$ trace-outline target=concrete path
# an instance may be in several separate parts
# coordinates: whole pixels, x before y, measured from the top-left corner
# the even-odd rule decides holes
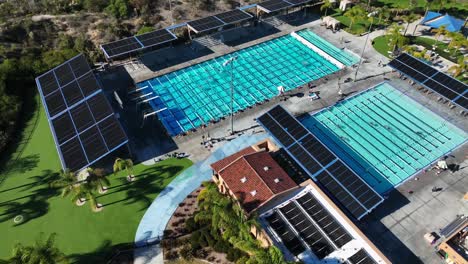
[[[185,198],[189,194],[197,188],[204,181],[211,180],[212,171],[210,165],[216,161],[230,155],[267,137],[263,132],[262,134],[244,135],[224,144],[217,149],[205,160],[197,163],[177,176],[160,194],[153,202],[147,210],[138,227],[135,238],[135,245],[142,247],[151,242],[157,240],[161,237],[169,219],[178,206]],[[135,264],[163,263],[163,258],[161,250],[158,245],[141,248],[135,251]]]

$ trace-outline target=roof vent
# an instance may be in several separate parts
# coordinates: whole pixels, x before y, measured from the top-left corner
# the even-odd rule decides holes
[[[249,193],[253,196],[254,196],[258,193],[256,192],[258,191],[254,190]]]
[[[241,181],[243,183],[244,183],[248,180],[246,179],[248,178],[245,177],[241,178],[240,182]]]
[[[268,171],[270,168],[267,166],[266,165],[263,169],[265,170],[263,171]]]
[[[275,183],[279,183],[280,181],[280,179],[279,178],[275,178],[274,181]]]

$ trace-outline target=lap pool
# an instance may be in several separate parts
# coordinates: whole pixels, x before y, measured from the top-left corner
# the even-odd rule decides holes
[[[438,159],[462,144],[468,139],[467,133],[448,122],[394,88],[389,83],[382,83],[373,88],[312,115],[307,115],[301,119],[301,122],[332,150],[372,187],[381,194],[385,193],[406,180]]]

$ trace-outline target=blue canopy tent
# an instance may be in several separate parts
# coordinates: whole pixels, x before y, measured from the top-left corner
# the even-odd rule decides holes
[[[463,27],[465,22],[462,20],[449,15],[448,14],[444,15],[441,14],[436,12],[428,11],[425,16],[420,23],[421,25],[428,26],[432,28],[440,28],[441,26],[445,26],[448,31],[452,32],[456,32],[460,31],[462,27]]]

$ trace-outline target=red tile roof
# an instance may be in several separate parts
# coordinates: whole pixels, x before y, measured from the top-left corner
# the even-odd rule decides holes
[[[267,151],[250,153],[241,155],[236,152],[237,159],[230,162],[225,161],[226,166],[218,170],[213,167],[224,181],[229,189],[236,197],[240,202],[245,211],[249,213],[276,195],[284,191],[288,190],[297,186],[293,180],[288,175],[277,163]],[[232,156],[225,158],[232,161]],[[219,162],[215,168],[219,168]],[[245,178],[245,182],[243,182],[242,178]]]
[[[217,172],[229,165],[229,164],[233,162],[240,157],[244,155],[254,153],[256,152],[255,149],[250,146],[248,147],[243,149],[225,158],[215,162],[216,163],[211,164],[211,167]]]

